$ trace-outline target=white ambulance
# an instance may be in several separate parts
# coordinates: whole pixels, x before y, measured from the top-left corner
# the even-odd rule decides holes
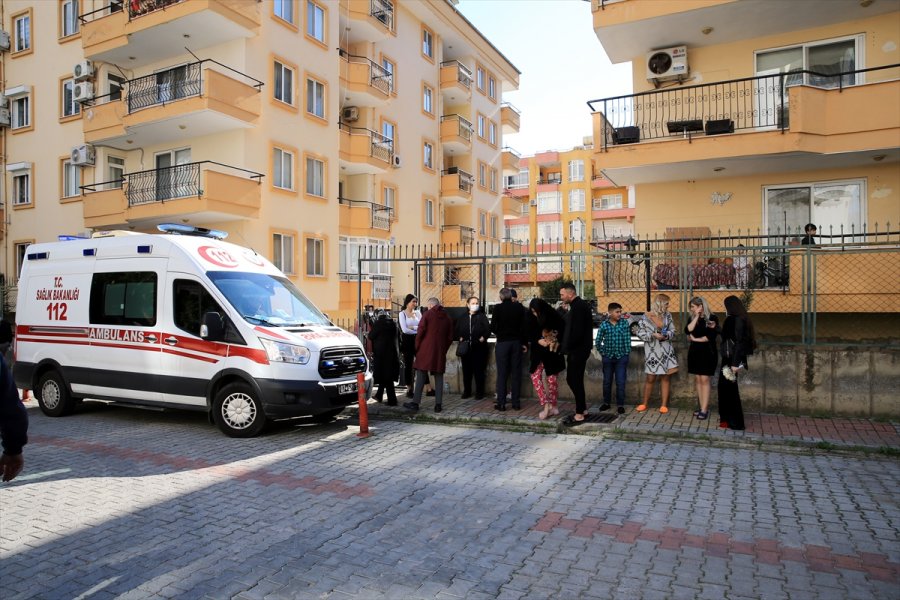
[[[273,264],[252,250],[222,241],[223,233],[180,225],[161,225],[160,230],[184,235],[163,235],[111,232],[86,239],[29,245],[18,285],[15,379],[19,387],[33,390],[45,415],[65,416],[84,398],[151,407],[207,411],[220,429],[231,437],[257,436],[268,420],[307,416],[324,423],[357,399],[357,373],[364,373],[367,396],[372,384],[363,346],[355,336],[335,326]]]

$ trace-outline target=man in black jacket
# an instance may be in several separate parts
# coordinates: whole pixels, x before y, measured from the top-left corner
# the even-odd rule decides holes
[[[568,305],[568,310],[564,316],[565,326],[565,333],[562,343],[562,352],[568,356],[566,371],[566,381],[575,398],[576,410],[572,423],[579,423],[583,421],[587,410],[584,380],[586,363],[590,355],[593,342],[593,323],[590,305],[577,295],[575,287],[572,283],[564,283],[560,290],[560,299]]]
[[[4,358],[0,355],[0,436],[3,451],[0,457],[0,479],[5,482],[12,480],[20,473],[24,465],[22,449],[27,442],[28,416],[26,410],[19,397],[18,392]]]
[[[507,377],[511,378],[511,402],[514,410],[520,410],[520,394],[522,371],[522,358],[527,349],[527,333],[525,325],[526,309],[520,304],[513,302],[510,289],[502,288],[499,293],[501,302],[492,309],[491,330],[496,336],[496,347],[495,351],[497,375],[496,388],[497,395],[496,410],[506,411]]]

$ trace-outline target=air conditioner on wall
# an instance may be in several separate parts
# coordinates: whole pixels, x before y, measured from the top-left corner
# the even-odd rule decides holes
[[[394,168],[398,168],[402,166],[402,161],[400,156],[396,154],[395,153],[392,157],[392,164]]]
[[[0,51],[9,51],[11,43],[10,36],[8,32],[4,30],[0,30]]]
[[[0,127],[9,127],[11,122],[11,117],[9,109],[5,108],[0,108]]]
[[[341,116],[341,120],[345,122],[356,122],[359,118],[359,111],[358,107],[354,106],[347,106],[342,109]]]
[[[91,78],[94,73],[93,64],[89,59],[75,64],[73,68],[73,76],[75,81],[78,82]]]
[[[0,94],[0,108],[7,108],[8,106],[8,99],[4,94]]]
[[[74,85],[74,97],[77,102],[85,102],[94,99],[94,87],[92,82],[81,82]]]
[[[71,152],[71,164],[74,166],[91,166],[95,164],[95,151],[93,145],[85,144],[73,148]]]
[[[647,80],[660,82],[658,81],[678,80],[686,78],[689,73],[686,46],[679,46],[669,48],[654,50],[648,53],[646,57],[646,66]]]

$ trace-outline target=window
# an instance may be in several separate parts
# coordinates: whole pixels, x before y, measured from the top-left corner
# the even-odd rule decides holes
[[[23,52],[31,49],[31,37],[32,33],[31,28],[31,14],[30,11],[13,17],[13,28],[14,32],[13,49],[13,53]]]
[[[274,0],[274,8],[273,8],[275,16],[289,23],[294,24],[294,0]]]
[[[586,229],[585,222],[581,219],[575,219],[569,223],[569,235],[572,241],[576,242],[580,242],[584,241]]]
[[[396,188],[384,186],[382,190],[382,205],[386,207],[390,210],[392,220],[396,218]]]
[[[307,98],[306,107],[307,113],[323,119],[325,118],[325,88],[324,84],[314,79],[307,78]]]
[[[324,275],[324,240],[315,238],[306,238],[306,275],[319,277]]]
[[[492,76],[488,76],[488,96],[492,99],[496,99],[496,79]]]
[[[203,317],[208,312],[218,313],[224,317],[226,322],[226,341],[243,344],[243,342],[230,325],[229,321],[222,308],[205,288],[198,282],[185,279],[175,279],[173,286],[173,319],[176,327],[199,338]]]
[[[490,234],[492,238],[498,238],[498,219],[496,215],[491,215],[490,220],[491,225],[490,228]]]
[[[538,241],[544,242],[544,243],[557,241],[561,238],[562,224],[560,221],[551,221],[547,222],[538,222],[537,235]]]
[[[434,42],[433,33],[428,29],[423,27],[422,32],[422,54],[428,58],[432,60],[434,59]]]
[[[506,177],[505,187],[509,189],[514,189],[527,188],[529,185],[529,173],[528,169],[521,169],[518,174]]]
[[[11,118],[11,128],[15,130],[30,127],[31,125],[31,100],[30,95],[25,94],[17,97],[11,100],[12,113]]]
[[[19,242],[15,243],[16,261],[16,268],[17,278],[21,276],[22,267],[26,259],[26,251],[29,245],[33,243],[33,240],[28,242]]]
[[[434,201],[429,198],[425,198],[424,203],[424,217],[425,225],[428,226],[433,227],[435,223],[434,216]]]
[[[478,166],[478,185],[483,188],[486,187],[486,172],[487,168],[485,163],[479,161]]]
[[[307,35],[319,41],[324,43],[325,39],[324,29],[325,25],[325,11],[322,7],[312,0],[307,0],[307,16],[306,31]]]
[[[80,195],[81,175],[81,169],[73,164],[68,160],[62,162],[62,198],[69,198]]]
[[[373,260],[363,260],[360,265],[360,255],[366,257],[378,257],[387,255],[389,246],[388,242],[384,240],[379,240],[362,237],[347,237],[341,236],[339,240],[339,265],[338,274],[356,274],[360,272],[365,275],[390,275],[390,265],[389,261]]]
[[[434,169],[433,146],[430,142],[423,142],[423,164],[426,169],[432,170]]]
[[[770,235],[777,234],[785,235],[789,232],[800,235],[806,223],[816,223],[819,235],[827,235],[832,232],[841,233],[861,232],[865,221],[865,180],[849,180],[847,181],[825,182],[786,186],[770,186],[765,189],[765,226]],[[784,243],[784,239],[779,236],[773,243]]]
[[[325,170],[325,163],[321,160],[307,156],[306,161],[306,194],[322,197],[325,197],[325,184],[324,180]]]
[[[569,211],[574,212],[585,211],[585,191],[581,189],[569,190]]]
[[[485,88],[485,70],[480,66],[476,66],[476,86],[480,91],[484,92]]]
[[[110,101],[114,101],[121,100],[122,96],[122,92],[126,81],[124,77],[110,73],[107,73],[107,89]]]
[[[832,88],[862,83],[860,75],[850,73],[839,78],[831,74],[844,73],[863,68],[860,62],[861,50],[866,40],[863,35],[846,38],[826,40],[791,47],[756,52],[756,75],[768,75],[805,70],[816,72],[785,78],[785,85],[789,86],[804,83],[814,86]]]
[[[518,225],[513,225],[508,228],[507,237],[514,241],[523,243],[527,243],[529,239],[529,225],[525,224]]]
[[[434,114],[433,103],[433,90],[430,86],[423,84],[423,111],[429,114]]]
[[[497,186],[498,172],[496,168],[490,168],[490,189],[493,193],[497,191]]]
[[[64,0],[61,4],[61,12],[60,16],[61,22],[61,28],[60,37],[67,37],[79,33],[79,4],[78,0]]]
[[[274,67],[274,98],[284,103],[293,105],[293,82],[294,70],[275,60]]]
[[[95,273],[92,278],[89,308],[90,324],[141,326],[155,326],[156,320],[157,277],[156,272],[115,272],[113,273]]]
[[[559,213],[561,210],[561,202],[560,193],[555,191],[549,192],[538,192],[537,197],[537,213],[542,214]]]
[[[277,268],[286,274],[294,274],[294,236],[289,234],[279,233],[273,233],[272,238],[273,247],[272,262]]]
[[[487,214],[484,212],[479,212],[479,234],[483,236],[486,235],[487,227]]]
[[[497,128],[495,123],[492,120],[489,124],[489,133],[488,140],[491,145],[496,146],[497,144]]]
[[[289,190],[293,190],[293,153],[277,148],[273,149],[273,176],[272,178],[274,187]]]
[[[484,115],[479,114],[477,117],[477,135],[484,140],[485,136],[485,119]]]
[[[395,75],[396,66],[394,62],[390,60],[383,57],[381,63],[382,67],[386,73],[386,79],[390,84],[390,92],[393,93],[396,87]]]
[[[81,110],[81,104],[74,99],[74,79],[67,79],[62,81],[61,98],[61,117],[68,117],[80,114]]]
[[[569,162],[569,182],[579,182],[584,181],[584,160],[574,160]]]
[[[382,124],[382,135],[386,142],[392,145],[395,138],[396,127],[394,123],[385,120]]]
[[[12,200],[13,206],[24,206],[31,205],[32,201],[31,182],[31,172],[27,170],[13,171],[12,182],[12,192],[13,198]]]
[[[107,156],[107,189],[121,189],[123,186],[125,170],[125,159],[117,156]]]
[[[605,194],[593,200],[593,210],[604,210],[621,209],[623,206],[623,198],[622,194]]]

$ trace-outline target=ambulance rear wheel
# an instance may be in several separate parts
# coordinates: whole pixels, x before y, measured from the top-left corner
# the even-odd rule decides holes
[[[265,426],[266,418],[260,401],[253,389],[245,383],[237,382],[225,386],[217,393],[213,406],[213,418],[216,424],[222,432],[231,437],[242,438],[253,437],[259,434]]]
[[[75,403],[71,396],[65,383],[60,374],[56,371],[49,371],[41,376],[35,394],[38,400],[40,408],[47,416],[56,417],[64,416],[69,414],[73,411]]]

